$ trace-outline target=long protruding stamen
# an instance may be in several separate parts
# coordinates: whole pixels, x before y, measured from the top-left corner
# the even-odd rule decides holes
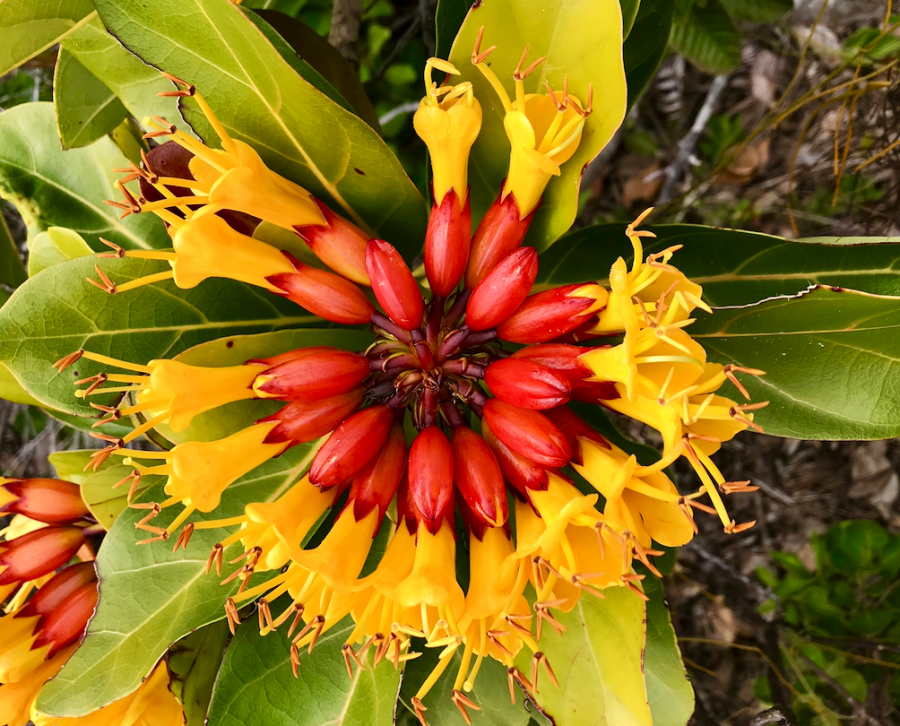
[[[127,282],[116,287],[116,292],[126,292],[146,285],[168,280],[174,278],[174,271],[171,270],[153,274]]]

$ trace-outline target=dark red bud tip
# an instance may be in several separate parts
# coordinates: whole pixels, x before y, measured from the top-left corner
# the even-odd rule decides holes
[[[498,264],[512,252],[521,246],[537,208],[527,215],[524,219],[520,219],[519,208],[512,193],[503,200],[498,198],[483,217],[473,237],[469,260],[466,272],[466,287],[473,290]]]
[[[453,504],[454,457],[450,442],[438,426],[430,426],[419,432],[410,449],[408,469],[410,500],[417,519],[425,524],[429,532],[436,534],[444,518],[452,516]]]
[[[290,442],[296,444],[311,442],[325,435],[336,428],[359,408],[362,402],[365,389],[360,386],[343,394],[315,401],[297,401],[290,403],[278,412],[257,422],[262,423],[278,421],[279,425],[272,429],[265,439],[265,443],[279,443]]]
[[[348,280],[338,275],[303,264],[285,252],[297,271],[293,273],[283,273],[266,278],[268,282],[283,292],[284,296],[318,316],[335,323],[348,325],[367,324],[375,310],[360,288]]]
[[[50,613],[42,623],[37,637],[32,647],[39,648],[51,643],[46,657],[50,658],[58,651],[81,638],[96,607],[99,597],[99,593],[96,581],[82,586]]]
[[[8,482],[1,487],[17,499],[0,508],[0,512],[17,513],[47,524],[71,524],[88,515],[89,511],[81,497],[80,488],[75,484],[54,479],[22,479]]]
[[[620,398],[621,394],[616,387],[615,383],[610,381],[602,381],[594,382],[588,381],[573,386],[570,399],[587,403],[599,404],[603,401],[614,400]]]
[[[322,488],[328,488],[339,484],[349,479],[363,468],[379,451],[387,439],[393,419],[393,411],[387,406],[381,405],[362,410],[345,420],[332,434],[315,456],[309,475],[310,482]]]
[[[549,482],[547,470],[534,462],[512,451],[495,436],[486,422],[482,420],[482,435],[495,454],[504,477],[521,499],[526,499],[528,489],[543,491],[547,489]]]
[[[512,252],[483,279],[474,289],[467,305],[466,323],[470,329],[478,331],[494,328],[511,316],[528,296],[538,272],[538,256],[535,248],[525,247]]]
[[[50,526],[28,533],[10,541],[0,544],[0,568],[5,568],[0,571],[0,585],[31,581],[50,573],[67,563],[85,542],[82,530],[77,527],[66,527]]]
[[[367,242],[369,238],[361,229],[333,212],[320,199],[314,199],[327,224],[295,226],[294,230],[308,245],[315,255],[334,271],[360,284],[368,284],[365,259]]]
[[[452,441],[455,481],[460,494],[473,515],[487,525],[493,527],[503,526],[507,522],[508,513],[504,482],[501,470],[496,458],[483,438],[466,426],[460,426],[454,430]]]
[[[375,296],[389,318],[404,330],[411,331],[421,326],[424,314],[424,303],[421,292],[416,281],[399,252],[390,244],[382,240],[373,239],[368,242],[366,253],[366,266]]]
[[[286,401],[313,400],[336,396],[347,392],[358,386],[368,377],[370,370],[369,362],[364,356],[336,348],[328,348],[322,347],[315,352],[282,363],[259,374],[254,384],[254,389],[262,396],[281,399]]]
[[[444,197],[440,206],[434,205],[430,216],[425,238],[424,259],[426,272],[433,294],[438,297],[447,297],[456,287],[462,278],[468,260],[471,238],[471,214],[468,194],[465,203],[461,206],[455,190],[451,189]]]
[[[556,338],[583,324],[591,309],[596,305],[596,299],[592,297],[582,297],[574,294],[586,286],[581,284],[574,284],[535,294],[527,298],[511,317],[497,327],[498,336],[502,339],[512,342],[528,344],[542,343]]]
[[[567,464],[571,456],[571,450],[565,437],[547,417],[536,411],[525,409],[506,403],[495,398],[487,401],[483,409],[485,420],[498,439],[514,452],[546,467],[561,467]]]
[[[30,617],[47,615],[57,608],[67,599],[84,586],[97,581],[93,562],[84,562],[68,566],[62,570],[41,587],[15,617]]]
[[[407,449],[402,424],[393,424],[387,442],[381,452],[357,474],[353,478],[350,489],[349,502],[353,503],[353,510],[355,521],[361,521],[376,507],[378,511],[377,520],[379,524],[396,492],[405,471],[407,462]],[[377,524],[373,536],[377,533]]]
[[[532,361],[548,367],[565,376],[574,387],[593,375],[592,370],[582,361],[581,356],[593,349],[572,345],[553,343],[533,345],[521,349],[512,354],[512,358]]]
[[[493,394],[501,401],[523,408],[537,410],[549,409],[565,403],[569,400],[570,384],[564,375],[533,361],[511,358],[493,362],[485,371],[485,382]]]
[[[564,405],[545,412],[546,416],[553,422],[566,438],[572,451],[572,460],[577,464],[582,465],[582,458],[580,440],[585,439],[593,442],[604,448],[611,448],[609,442],[586,422]]]

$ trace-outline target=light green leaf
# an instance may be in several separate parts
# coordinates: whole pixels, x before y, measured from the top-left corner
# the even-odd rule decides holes
[[[0,398],[15,403],[26,405],[40,405],[38,401],[24,390],[7,367],[0,362]]]
[[[742,377],[754,401],[770,400],[770,406],[756,412],[756,421],[772,435],[821,440],[870,439],[891,438],[900,435],[900,364],[900,297],[886,297],[821,286],[794,298],[778,298],[751,306],[716,310],[713,316],[704,315],[687,330],[704,346],[712,359],[766,371],[765,377]]]
[[[671,0],[641,0],[632,30],[624,44],[623,50],[628,92],[628,107],[631,108],[654,76],[667,50],[675,8],[675,3]]]
[[[140,0],[97,0],[97,8],[105,24],[124,45],[146,61],[192,83],[203,93],[228,132],[256,147],[268,165],[333,205],[339,211],[411,252],[419,247],[425,224],[425,204],[393,154],[373,130],[360,119],[332,102],[296,73],[246,15],[229,0],[161,0],[150,5]],[[186,104],[191,125],[206,137],[210,130],[193,105]]]
[[[195,629],[224,618],[224,599],[236,591],[236,581],[223,587],[215,573],[204,574],[211,547],[225,536],[222,529],[196,530],[186,549],[173,554],[171,543],[159,542],[138,547],[139,534],[133,525],[143,517],[146,510],[126,509],[113,525],[98,553],[97,564],[101,587],[101,601],[83,642],[58,675],[41,690],[37,709],[52,716],[83,716],[134,691],[171,644]],[[221,506],[210,515],[194,514],[195,521],[239,515],[250,501],[273,501],[299,478],[312,461],[316,445],[300,445],[251,472],[230,487],[223,496]],[[173,510],[166,510],[153,523],[164,527],[176,516]]]
[[[822,238],[794,241],[756,233],[692,225],[652,225],[645,228],[657,234],[658,239],[643,239],[645,256],[676,245],[684,246],[672,257],[672,264],[704,287],[704,298],[713,306],[743,305],[779,295],[793,295],[817,284],[846,287],[876,294],[900,296],[900,240],[893,238]],[[539,283],[557,285],[580,282],[588,279],[605,280],[611,265],[620,255],[631,264],[632,248],[624,234],[624,224],[614,223],[593,226],[573,232],[540,257]]]
[[[374,648],[370,648],[362,658],[367,667],[364,671],[355,666],[352,680],[347,674],[341,649],[354,624],[348,619],[324,634],[311,654],[301,653],[298,679],[293,678],[289,657],[290,640],[282,633],[276,632],[263,637],[252,621],[240,628],[228,649],[214,691],[208,722],[222,726],[244,726],[251,723],[275,726],[392,726],[400,675],[387,660],[373,668],[372,661]],[[290,604],[283,600],[272,605],[279,611]]]
[[[19,252],[1,213],[0,216],[0,285],[12,290],[28,278]]]
[[[53,362],[81,348],[129,361],[144,362],[157,358],[172,357],[194,345],[213,339],[319,324],[320,320],[292,303],[260,289],[225,280],[208,280],[192,290],[182,291],[168,281],[112,296],[88,284],[85,278],[94,275],[95,258],[79,258],[52,266],[23,284],[0,311],[0,362],[5,363],[25,390],[47,406],[70,414],[93,415],[97,413],[74,395],[73,380],[100,372],[103,367],[84,360],[61,374],[51,368]],[[127,258],[119,260],[104,259],[103,269],[118,283],[163,270],[165,264]]]
[[[94,250],[106,249],[98,239],[103,237],[128,249],[171,246],[162,221],[152,215],[133,215],[118,221],[118,211],[104,204],[104,200],[119,196],[112,186],[116,178],[111,169],[125,166],[127,162],[115,144],[106,137],[85,148],[62,151],[57,134],[53,105],[49,103],[31,103],[18,106],[0,114],[0,195],[16,206],[28,225],[30,237],[52,226],[63,227],[79,232]]]
[[[605,600],[584,594],[573,610],[566,614],[554,615],[567,629],[561,636],[550,630],[540,641],[542,650],[547,657],[560,684],[556,689],[546,678],[540,683],[537,702],[544,713],[560,726],[649,726],[653,724],[644,680],[643,663],[645,636],[645,603],[626,587],[604,589]],[[531,653],[523,650],[515,660],[519,668],[527,674],[531,674]]]
[[[719,0],[707,0],[702,4],[694,3],[686,17],[676,18],[673,24],[670,39],[671,46],[700,70],[712,74],[730,73],[740,64],[742,48],[740,33],[735,27],[731,19]]]
[[[64,149],[84,147],[110,133],[127,116],[128,112],[113,92],[62,47],[58,55],[54,83],[54,104],[59,134]]]
[[[29,242],[28,275],[32,277],[47,268],[68,260],[93,254],[93,250],[77,232],[61,227],[52,227],[34,236]]]
[[[207,714],[214,684],[224,657],[226,648],[231,639],[229,628],[223,620],[204,627],[192,633],[181,640],[170,650],[168,657],[168,667],[173,677],[171,687],[182,703],[185,712],[186,726],[205,726]]]
[[[643,581],[645,593],[650,599],[647,604],[647,632],[644,659],[645,678],[650,708],[653,718],[653,726],[686,726],[694,710],[694,693],[685,671],[670,615],[665,602],[662,582],[657,578],[649,577]]]
[[[794,9],[793,0],[721,0],[723,6],[733,16],[752,22],[760,23],[777,21]]]
[[[548,59],[525,80],[526,92],[545,92],[544,81],[557,90],[563,88],[563,79],[567,76],[570,91],[582,101],[586,101],[589,83],[593,83],[596,101],[593,114],[588,117],[578,150],[562,167],[562,174],[550,182],[532,224],[526,241],[540,250],[546,249],[570,227],[576,215],[580,181],[583,169],[608,142],[624,117],[626,102],[625,77],[622,56],[622,20],[618,0],[483,0],[470,11],[454,43],[450,58],[462,74],[453,81],[471,81],[483,111],[482,130],[473,147],[469,167],[473,219],[479,219],[495,200],[508,170],[510,145],[503,127],[504,111],[495,91],[470,61],[478,29],[485,27],[482,49],[497,45],[489,64],[509,93],[513,92],[513,74],[526,44],[530,44],[530,61],[544,55]]]
[[[93,16],[93,3],[89,0],[4,0],[0,12],[0,77],[52,46]]]

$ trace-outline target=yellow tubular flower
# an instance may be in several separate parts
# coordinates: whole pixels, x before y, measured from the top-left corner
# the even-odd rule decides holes
[[[183,710],[177,699],[169,689],[170,678],[165,662],[160,662],[134,693],[110,704],[99,710],[85,716],[75,717],[56,717],[42,714],[32,707],[31,718],[35,726],[181,726],[184,722]]]
[[[465,204],[468,187],[468,161],[471,147],[481,130],[482,116],[481,106],[474,97],[471,83],[467,82],[452,86],[437,86],[432,80],[432,68],[453,75],[459,75],[459,71],[449,62],[436,58],[430,58],[426,64],[425,77],[426,95],[421,101],[413,119],[414,127],[429,149],[433,175],[433,186],[435,203],[440,206],[444,197],[451,189],[455,190],[461,206]]]
[[[575,153],[581,140],[585,120],[592,110],[593,86],[588,86],[586,107],[568,91],[567,81],[560,98],[547,83],[547,94],[525,94],[524,80],[546,59],[540,58],[524,68],[529,49],[527,45],[513,76],[515,84],[515,97],[512,101],[504,86],[485,61],[495,48],[480,53],[483,27],[479,32],[472,58],[473,63],[481,72],[496,91],[505,110],[504,127],[511,146],[509,172],[501,194],[504,199],[512,193],[518,205],[521,220],[537,206],[550,179],[561,174],[560,167]]]
[[[45,682],[57,674],[77,646],[73,645],[61,650],[48,660],[44,661],[33,670],[27,673],[24,678],[12,683],[6,683],[0,686],[0,723],[10,726],[26,726],[33,718],[32,709],[39,693]]]
[[[0,683],[13,683],[21,680],[42,663],[51,645],[48,641],[43,647],[32,650],[32,646],[38,634],[36,629],[40,619],[39,615],[32,617],[16,617],[13,612],[0,618],[0,642],[4,643],[0,656]]]

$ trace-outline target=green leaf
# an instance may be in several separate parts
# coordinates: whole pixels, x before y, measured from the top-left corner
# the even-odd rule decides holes
[[[0,362],[0,398],[15,403],[26,405],[40,405],[36,399],[28,394],[16,380],[9,369]]]
[[[292,303],[257,288],[226,280],[207,280],[194,289],[182,291],[169,282],[145,286],[113,297],[87,283],[85,277],[94,277],[95,258],[79,258],[50,267],[21,286],[0,311],[0,361],[7,365],[24,389],[50,408],[73,414],[92,415],[96,412],[74,396],[73,380],[102,371],[103,367],[85,360],[62,374],[50,368],[53,362],[81,348],[127,360],[145,362],[157,358],[172,357],[194,345],[214,339],[318,324],[320,320]],[[104,259],[104,270],[119,283],[163,270],[164,264],[127,258],[120,260]]]
[[[815,440],[880,439],[900,436],[900,418],[896,415],[900,402],[900,299],[826,287],[819,287],[794,298],[778,298],[751,306],[715,310],[714,316],[703,315],[688,330],[706,349],[711,359],[766,371],[765,377],[742,377],[754,401],[770,400],[770,406],[756,412],[756,421],[773,435]]]
[[[718,0],[707,0],[703,3],[694,3],[686,17],[674,19],[670,40],[672,47],[700,70],[712,74],[730,73],[741,63],[742,46],[740,34],[726,11]]]
[[[144,60],[190,82],[204,95],[228,132],[254,146],[273,169],[304,186],[358,223],[376,230],[409,252],[419,248],[425,225],[426,209],[421,197],[390,150],[367,124],[323,95],[292,69],[249,18],[229,0],[160,0],[151,5],[139,0],[97,0],[96,6],[106,26],[127,47]],[[210,129],[192,104],[185,105],[191,125],[206,137]]]
[[[169,652],[168,665],[172,678],[171,688],[181,702],[185,712],[186,726],[205,726],[207,714],[214,684],[224,657],[226,648],[231,638],[229,629],[225,621],[218,621],[195,631],[178,642]]]
[[[890,535],[877,523],[867,520],[850,520],[838,524],[830,528],[824,537],[830,559],[835,568],[842,573],[853,576],[862,571],[873,569],[890,539]]]
[[[622,13],[623,25],[623,37],[627,39],[633,28],[640,9],[641,0],[620,0],[620,4]]]
[[[64,149],[83,147],[108,134],[126,118],[128,112],[113,92],[62,47],[58,55],[54,83],[54,103],[59,134]]]
[[[624,44],[623,52],[628,92],[628,107],[631,108],[654,76],[667,50],[674,14],[675,4],[670,0],[641,0],[632,30]]]
[[[744,305],[780,295],[796,294],[815,284],[839,286],[876,294],[900,296],[900,241],[895,238],[822,238],[794,241],[756,233],[692,225],[653,225],[648,227],[659,239],[643,239],[645,255],[677,245],[684,246],[673,256],[672,263],[704,288],[704,298],[713,306]],[[632,248],[624,234],[624,224],[616,223],[592,226],[572,232],[541,256],[538,283],[560,285],[592,279],[604,280],[613,262],[620,256],[630,263],[633,258]]]
[[[583,169],[609,141],[624,117],[626,102],[625,78],[622,58],[621,11],[617,0],[483,0],[471,9],[453,45],[450,59],[461,72],[453,81],[471,81],[483,111],[482,129],[473,147],[469,165],[470,193],[473,219],[479,219],[495,200],[508,170],[510,145],[503,127],[504,111],[495,91],[470,61],[478,29],[485,27],[482,49],[497,45],[490,59],[490,66],[509,93],[513,92],[513,74],[526,44],[530,44],[529,60],[546,55],[547,60],[525,80],[526,92],[545,92],[544,81],[549,82],[554,89],[561,89],[567,76],[570,91],[585,102],[589,83],[593,83],[595,94],[594,112],[587,120],[578,150],[562,167],[561,175],[550,182],[529,230],[527,242],[540,250],[546,249],[568,230],[576,216],[580,181]]]
[[[467,0],[438,0],[435,13],[436,49],[436,56],[443,59],[448,57],[454,40],[469,10],[471,3]]]
[[[33,277],[44,269],[68,260],[93,254],[93,250],[77,232],[61,227],[52,227],[34,236],[29,242],[28,273],[29,277]]]
[[[237,590],[237,582],[223,587],[215,573],[204,574],[210,549],[225,534],[222,529],[196,530],[187,548],[174,553],[170,544],[162,542],[139,546],[134,524],[145,516],[145,510],[126,509],[113,525],[98,553],[97,564],[102,596],[83,643],[59,673],[40,693],[38,710],[52,716],[83,716],[134,691],[171,644],[195,629],[224,618],[224,600]],[[274,501],[309,467],[317,445],[299,445],[238,480],[224,492],[220,508],[208,515],[194,514],[194,521],[239,515],[251,501]],[[167,509],[153,523],[165,527],[176,515]]]
[[[7,287],[11,290],[15,288],[27,279],[27,274],[17,247],[1,213],[0,216],[0,285]]]
[[[39,2],[32,0],[4,0],[0,18],[0,77],[21,64],[48,49],[93,16],[93,3],[89,0],[43,0]]]
[[[722,4],[729,14],[748,21],[758,23],[775,22],[781,19],[784,15],[793,10],[794,6],[792,0],[721,0]]]
[[[472,691],[466,695],[480,707],[480,711],[468,709],[473,726],[526,726],[531,718],[519,691],[516,705],[511,704],[508,683],[507,668],[499,662],[487,656],[483,661]],[[429,726],[460,726],[462,722],[460,712],[451,700],[454,681],[462,660],[462,653],[456,652],[445,672],[423,700],[427,710],[426,716]],[[404,673],[400,696],[401,703],[413,714],[411,699],[438,664],[438,650],[424,647],[423,655],[407,663]]]
[[[0,115],[0,195],[15,205],[26,221],[30,237],[50,227],[63,227],[79,232],[94,250],[106,249],[98,239],[103,237],[128,249],[171,246],[162,221],[152,215],[132,215],[120,222],[117,211],[102,202],[119,196],[112,186],[117,177],[111,170],[128,164],[112,140],[104,138],[85,148],[63,151],[58,140],[53,105],[49,103],[32,103],[14,107]]]
[[[625,587],[604,589],[605,600],[584,594],[573,610],[565,614],[553,614],[567,629],[561,636],[546,627],[540,644],[551,665],[560,684],[559,688],[554,688],[544,676],[537,698],[540,709],[561,726],[649,726],[653,725],[644,678],[645,610],[643,601]],[[531,674],[531,653],[522,651],[515,662],[527,674]]]
[[[366,669],[362,670],[355,666],[353,679],[348,677],[340,647],[352,631],[353,623],[348,619],[324,634],[311,654],[301,653],[298,679],[292,676],[289,651],[290,641],[283,633],[276,632],[263,637],[252,621],[240,628],[228,649],[216,683],[208,722],[222,726],[244,726],[250,722],[273,726],[392,726],[400,675],[386,659],[376,667],[372,667],[373,647],[362,656]],[[279,610],[290,605],[284,599],[272,605]]]
[[[645,678],[653,726],[686,726],[694,710],[694,693],[685,671],[670,615],[665,602],[663,584],[658,578],[649,577],[643,581],[645,593],[650,599],[647,605],[647,631],[644,658]]]

